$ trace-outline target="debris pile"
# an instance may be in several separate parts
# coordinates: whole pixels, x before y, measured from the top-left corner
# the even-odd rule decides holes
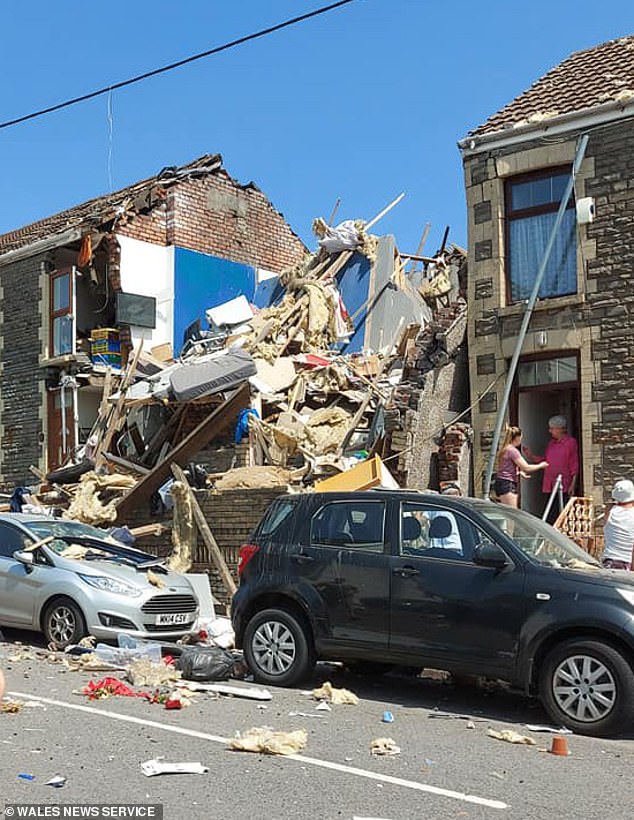
[[[102,397],[91,433],[74,462],[46,475],[31,467],[41,483],[11,502],[14,510],[58,515],[103,528],[130,522],[128,545],[135,543],[132,516],[173,513],[169,568],[186,573],[193,564],[214,565],[226,594],[235,592],[235,581],[194,492],[277,488],[290,492],[408,486],[408,470],[423,460],[415,433],[426,410],[420,402],[429,372],[455,359],[464,338],[466,251],[443,240],[442,248],[432,257],[400,254],[391,236],[375,237],[369,230],[393,203],[372,221],[346,221],[335,227],[316,219],[317,250],[272,280],[264,307],[257,308],[243,295],[206,309],[209,330],[199,330],[186,341],[176,359],[166,354],[163,344],[146,352],[141,342],[118,372],[107,367],[101,383]],[[436,397],[429,396],[436,436],[446,428]],[[456,457],[451,453],[446,474],[454,481]]]

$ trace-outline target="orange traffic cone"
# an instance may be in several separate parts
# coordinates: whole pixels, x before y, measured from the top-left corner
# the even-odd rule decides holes
[[[549,750],[551,754],[561,756],[567,756],[570,754],[568,749],[568,745],[566,737],[557,735],[553,737],[552,742],[551,749]]]

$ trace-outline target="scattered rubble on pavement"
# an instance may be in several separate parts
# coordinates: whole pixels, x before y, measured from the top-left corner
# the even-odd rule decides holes
[[[336,705],[358,705],[359,699],[354,693],[347,689],[343,688],[335,688],[328,680],[319,687],[312,691],[312,696],[315,700],[324,701]]]
[[[307,744],[307,732],[303,729],[296,730],[291,732],[275,731],[267,727],[252,728],[243,733],[237,733],[230,743],[230,748],[239,751],[244,751],[275,755],[288,755],[295,754],[303,750]]]

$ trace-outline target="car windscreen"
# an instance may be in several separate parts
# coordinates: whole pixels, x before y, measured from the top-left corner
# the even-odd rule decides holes
[[[484,501],[473,505],[492,525],[509,537],[522,552],[533,562],[547,566],[583,569],[600,566],[598,562],[564,534],[527,512],[503,505]]]
[[[44,539],[52,536],[56,539],[45,545],[52,551],[65,557],[85,557],[86,553],[92,551],[101,551],[124,557],[129,561],[140,564],[156,558],[150,554],[121,545],[102,530],[80,522],[52,519],[44,521],[39,520],[26,522],[28,529],[39,539]],[[69,549],[75,539],[77,544],[83,545],[80,551]],[[90,538],[90,543],[85,540]]]

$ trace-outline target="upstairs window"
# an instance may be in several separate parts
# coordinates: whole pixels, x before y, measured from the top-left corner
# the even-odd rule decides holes
[[[510,303],[528,299],[531,293],[570,173],[564,169],[553,171],[521,176],[509,180],[506,185],[507,243],[507,263],[509,298]],[[577,293],[576,257],[576,224],[574,196],[571,196],[556,238],[539,292],[539,298],[557,297]]]
[[[51,276],[50,326],[51,330],[50,349],[52,357],[73,353],[72,278],[72,273],[70,269],[57,271]]]

